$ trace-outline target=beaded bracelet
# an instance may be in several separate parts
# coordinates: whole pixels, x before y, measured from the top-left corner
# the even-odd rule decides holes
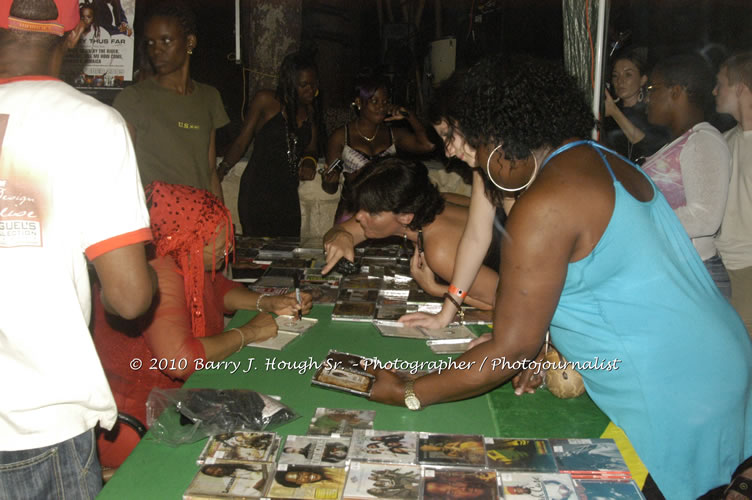
[[[261,301],[264,297],[268,297],[271,295],[269,294],[264,293],[258,296],[256,303],[256,310],[260,312],[264,312],[263,311],[261,307]]]
[[[246,345],[244,333],[240,329],[236,328],[232,328],[228,331],[237,331],[240,333],[241,337],[241,343],[239,347],[235,353],[240,352],[245,345]]]
[[[450,284],[448,288],[448,292],[451,294],[457,295],[460,299],[464,299],[467,295],[469,293],[458,288],[454,285]]]
[[[457,309],[457,313],[459,317],[460,321],[460,324],[464,324],[464,311],[459,303],[455,300],[453,296],[448,293],[444,293],[443,297],[449,300]]]

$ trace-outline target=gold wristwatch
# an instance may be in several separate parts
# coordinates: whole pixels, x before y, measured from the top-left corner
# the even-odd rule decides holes
[[[414,382],[415,381],[411,380],[406,383],[404,391],[404,399],[406,407],[412,411],[416,411],[421,410],[421,403],[414,391]]]

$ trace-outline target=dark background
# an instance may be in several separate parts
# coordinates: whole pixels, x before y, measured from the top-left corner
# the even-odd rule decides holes
[[[382,65],[402,77],[395,82],[393,100],[414,106],[416,100],[414,63],[420,68],[428,53],[429,43],[438,37],[454,36],[457,41],[457,68],[467,67],[486,54],[525,52],[551,59],[563,59],[562,0],[426,0],[421,23],[417,28],[406,23],[386,25],[380,33],[375,0],[303,0],[303,42],[338,47],[336,51],[319,51],[319,67],[331,67],[324,59],[334,56],[338,70],[334,77],[337,84],[321,90],[328,106],[345,107],[350,100],[353,77],[361,67]],[[626,33],[625,45],[647,46],[650,65],[661,58],[678,52],[695,51],[703,54],[715,66],[732,52],[752,48],[752,0],[611,0],[609,36],[611,42]],[[220,155],[241,125],[241,110],[245,104],[242,66],[234,62],[234,0],[188,0],[197,12],[199,20],[199,44],[192,59],[192,77],[219,88],[232,123],[218,132],[218,151]],[[137,0],[135,30],[138,41],[149,0]],[[401,19],[398,0],[391,0],[396,17]],[[440,5],[440,30],[437,34],[436,5]],[[424,94],[430,94],[430,84],[424,86]],[[411,5],[418,0],[402,0]]]

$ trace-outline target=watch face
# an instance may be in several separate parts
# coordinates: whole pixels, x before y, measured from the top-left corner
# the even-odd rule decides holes
[[[410,395],[405,398],[405,403],[408,409],[413,410],[419,410],[421,405],[420,406],[420,401],[414,395]]]

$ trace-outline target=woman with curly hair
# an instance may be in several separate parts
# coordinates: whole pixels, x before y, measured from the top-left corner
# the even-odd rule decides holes
[[[416,250],[411,261],[411,275],[428,294],[441,297],[447,290],[447,286],[435,282],[434,273],[446,281],[452,277],[458,243],[468,219],[468,208],[444,198],[429,178],[427,169],[423,164],[395,158],[385,158],[371,163],[362,168],[345,193],[349,205],[354,207],[355,215],[350,219],[331,228],[323,237],[327,262],[321,273],[327,274],[342,257],[354,261],[354,246],[368,239],[379,239],[391,236],[401,236],[415,244]],[[491,309],[498,280],[498,247],[492,248],[481,266],[470,288],[468,303],[481,309]]]
[[[626,434],[666,498],[694,498],[728,481],[735,466],[752,453],[751,399],[752,375],[752,344],[738,315],[720,294],[676,216],[654,183],[637,167],[588,138],[594,120],[573,79],[556,64],[528,59],[504,66],[499,59],[485,59],[470,71],[462,83],[464,109],[457,121],[490,181],[507,196],[522,191],[506,223],[508,237],[504,241],[492,334],[480,339],[457,360],[479,369],[451,369],[406,382],[393,372],[377,370],[371,400],[418,409],[431,404],[471,397],[493,389],[518,373],[514,367],[536,358],[549,328],[556,347],[579,369],[590,397]],[[506,364],[494,367],[484,359],[505,359]],[[602,360],[614,360],[609,371]]]
[[[301,216],[298,188],[300,180],[309,181],[315,177],[318,156],[323,154],[327,142],[319,93],[317,70],[312,53],[297,52],[286,56],[281,64],[276,92],[269,90],[258,90],[250,104],[250,109],[240,133],[228,150],[219,166],[219,177],[224,177],[243,155],[252,140],[254,144],[252,156],[241,177],[238,200],[238,213],[244,236],[300,236]]]

